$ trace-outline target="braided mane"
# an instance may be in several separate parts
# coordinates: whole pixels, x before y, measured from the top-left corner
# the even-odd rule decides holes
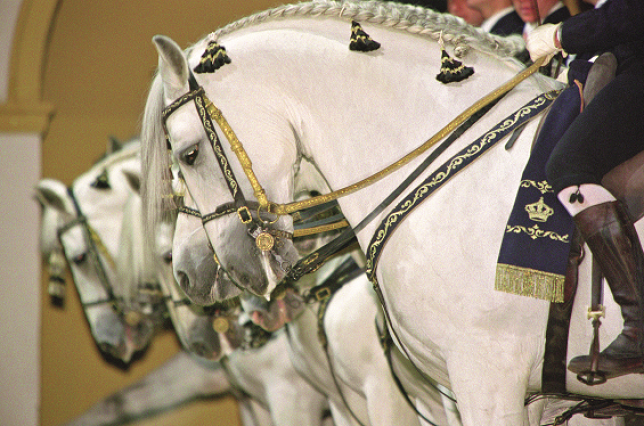
[[[468,24],[461,18],[445,13],[441,13],[422,7],[392,2],[376,1],[348,1],[314,0],[314,1],[283,5],[243,18],[227,25],[212,33],[209,37],[216,39],[240,29],[272,20],[293,17],[336,17],[379,25],[422,36],[438,41],[442,34],[443,42],[454,44],[456,56],[462,56],[470,48],[494,54],[500,57],[514,56],[524,49],[524,40],[519,36],[503,37],[492,34]]]

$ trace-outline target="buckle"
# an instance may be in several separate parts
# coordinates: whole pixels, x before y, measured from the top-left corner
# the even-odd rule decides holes
[[[247,224],[251,222],[252,220],[252,216],[250,211],[247,206],[243,206],[237,209],[237,213],[240,219],[243,224]]]
[[[315,296],[318,301],[321,301],[331,296],[331,292],[327,287],[323,287],[315,292]]]

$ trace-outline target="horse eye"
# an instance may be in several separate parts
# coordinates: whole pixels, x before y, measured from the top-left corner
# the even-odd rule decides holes
[[[169,264],[172,263],[172,253],[170,250],[163,255],[163,260],[167,263]]]
[[[184,162],[188,165],[193,165],[197,158],[199,153],[199,149],[198,145],[194,145],[194,146],[185,151],[183,155],[182,154],[183,159],[183,163]]]
[[[72,258],[72,261],[77,265],[81,264],[85,261],[87,256],[86,253],[82,253]]]

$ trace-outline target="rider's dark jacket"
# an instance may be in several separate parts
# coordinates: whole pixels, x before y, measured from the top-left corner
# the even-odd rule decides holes
[[[610,51],[615,54],[620,65],[626,66],[635,57],[644,58],[644,0],[610,0],[600,7],[584,12],[568,19],[562,24],[561,37],[561,45],[566,52],[575,54],[586,53],[594,53]]]
[[[644,0],[609,0],[600,7],[581,13],[564,21],[561,30],[561,43],[564,51],[586,57],[609,51],[617,57],[618,66],[615,78],[605,86],[572,122],[560,139],[546,164],[546,176],[556,192],[568,187],[588,183],[601,184],[601,178],[613,168],[636,155],[644,149],[644,121],[643,117],[644,105]]]

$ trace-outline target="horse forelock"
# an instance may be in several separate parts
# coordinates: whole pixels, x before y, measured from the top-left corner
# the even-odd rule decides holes
[[[443,13],[417,6],[385,1],[346,1],[316,0],[314,1],[283,5],[254,14],[231,23],[210,34],[208,38],[215,39],[245,28],[272,20],[303,17],[333,17],[378,25],[426,37],[436,41],[442,38],[445,43],[454,45],[458,57],[470,48],[493,54],[501,58],[511,57],[521,52],[526,47],[521,36],[500,37],[466,23],[463,19],[447,13]]]
[[[162,125],[162,113],[164,106],[162,80],[158,74],[154,79],[150,89],[144,112],[142,123],[141,143],[142,159],[142,172],[141,191],[143,202],[143,216],[145,220],[145,231],[147,235],[153,235],[158,224],[166,219],[169,213],[175,210],[176,206],[172,194],[172,175],[170,169],[171,161],[167,149],[164,131]]]

